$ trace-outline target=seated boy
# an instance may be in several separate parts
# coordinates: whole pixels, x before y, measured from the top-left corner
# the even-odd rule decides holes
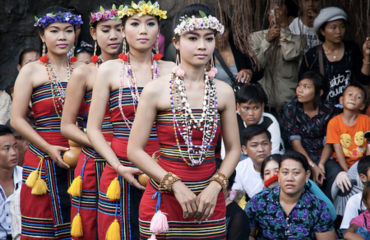
[[[271,135],[269,131],[264,127],[260,125],[255,124],[249,126],[248,129],[244,129],[242,136],[242,152],[249,157],[245,160],[240,162],[239,163],[236,168],[236,173],[235,182],[232,188],[234,190],[244,190],[250,199],[258,192],[263,189],[264,184],[262,178],[260,177],[261,165],[263,160],[271,154]]]
[[[366,99],[366,92],[360,85],[352,84],[345,88],[342,98],[340,96],[340,102],[343,106],[343,113],[335,117],[329,121],[327,129],[327,144],[333,144],[334,149],[333,158],[337,161],[329,160],[325,165],[326,170],[327,188],[325,189],[325,193],[330,196],[329,192],[335,179],[339,172],[343,171],[347,172],[350,167],[360,159],[369,154],[369,150],[367,147],[367,139],[364,138],[364,133],[370,129],[370,118],[366,115],[358,113],[365,108],[364,102]],[[349,176],[336,181],[339,188],[344,192],[344,187],[348,188],[350,185]]]
[[[362,212],[366,210],[366,208],[362,202],[361,203],[362,197],[362,192],[361,192],[357,194],[356,194],[349,198],[347,202],[345,210],[342,221],[340,227],[341,230],[345,230],[349,228],[351,220],[356,217]],[[368,181],[370,181],[370,156],[367,156],[359,160],[357,167],[359,177],[362,183],[364,184]]]

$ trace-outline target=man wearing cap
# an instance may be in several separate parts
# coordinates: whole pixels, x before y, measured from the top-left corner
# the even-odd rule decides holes
[[[302,36],[294,35],[289,31],[289,25],[297,15],[298,7],[293,0],[286,0],[280,5],[276,5],[269,15],[270,27],[268,30],[264,30],[252,33],[251,38],[253,49],[257,57],[261,67],[265,69],[263,78],[259,81],[269,98],[267,106],[271,109],[268,111],[278,117],[276,113],[282,110],[286,104],[292,100],[296,96],[295,91],[297,84],[297,76],[299,60],[302,53]]]
[[[343,40],[346,30],[345,23],[347,19],[347,15],[342,9],[335,7],[329,7],[321,10],[319,14],[314,21],[314,29],[317,33],[320,40],[323,44],[310,49],[306,54],[303,60],[299,72],[299,76],[310,70],[317,71],[324,75],[326,79],[330,82],[330,89],[327,100],[333,103],[339,109],[343,108],[339,101],[340,96],[343,94],[345,87],[353,82],[353,76],[355,76],[357,81],[368,86],[370,79],[370,41],[367,39],[363,45],[362,52],[356,42],[352,41]],[[322,58],[322,64],[319,63]]]

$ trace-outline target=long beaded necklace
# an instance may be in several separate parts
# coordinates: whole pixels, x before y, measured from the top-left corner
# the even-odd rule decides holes
[[[129,87],[134,104],[133,105],[135,114],[136,112],[136,108],[139,102],[140,96],[140,94],[138,90],[137,83],[133,68],[131,62],[130,63],[129,53],[127,53],[128,58],[127,61],[122,61],[119,92],[119,108],[124,121],[127,127],[131,130],[131,127],[129,127],[133,124],[127,118],[124,114],[122,107],[122,94],[124,86],[123,83],[125,74],[126,72],[126,78],[128,87]],[[153,59],[153,62],[151,68],[151,77],[150,81],[157,79],[159,76],[159,66],[158,61]]]
[[[56,113],[59,119],[61,119],[61,115],[62,113],[65,100],[66,94],[65,88],[64,88],[51,63],[50,60],[49,60],[44,63],[47,70],[47,73],[49,78],[53,101]],[[68,62],[67,69],[67,82],[69,82],[70,76],[73,71],[73,68],[71,64],[70,66],[70,62]]]
[[[201,117],[199,120],[195,119],[187,99],[184,81],[180,79],[176,74],[172,73],[170,82],[171,100],[171,107],[173,115],[173,125],[177,146],[183,160],[190,166],[198,166],[202,164],[208,153],[211,143],[216,135],[218,119],[217,114],[217,107],[218,103],[217,98],[215,83],[213,79],[209,79],[207,72],[205,74],[205,87],[203,101],[203,105]],[[202,143],[201,145],[194,145],[192,137],[193,129],[203,132]],[[181,148],[177,134],[176,128],[186,143],[189,161],[186,158]],[[176,104],[177,106],[177,112],[176,109]],[[182,126],[181,130],[180,124]],[[197,155],[200,157],[195,157]]]

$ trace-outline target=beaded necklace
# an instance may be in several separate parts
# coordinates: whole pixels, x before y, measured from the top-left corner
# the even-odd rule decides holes
[[[62,113],[66,95],[66,91],[65,90],[50,61],[49,60],[44,63],[46,68],[50,83],[50,86],[52,94],[55,110],[59,119],[61,119],[61,115]],[[70,76],[73,71],[73,68],[71,64],[70,66],[70,62],[68,62],[67,69],[67,82],[69,82]]]
[[[208,153],[211,143],[216,135],[218,119],[217,114],[217,107],[218,103],[215,84],[212,77],[210,80],[206,71],[205,76],[205,87],[203,101],[203,105],[201,117],[199,120],[195,119],[187,99],[184,81],[180,79],[176,74],[172,73],[170,82],[171,102],[171,107],[173,115],[173,123],[174,133],[178,149],[183,160],[185,162],[190,166],[198,166],[202,164]],[[201,145],[195,145],[192,139],[193,129],[203,132],[202,143]],[[177,134],[176,128],[186,143],[189,160],[186,160],[185,156],[181,148]],[[196,154],[200,157],[195,157]],[[175,110],[177,105],[177,111]],[[180,124],[182,126],[181,130]]]
[[[134,104],[133,105],[135,114],[136,112],[136,108],[139,102],[140,96],[140,94],[138,90],[136,78],[134,72],[132,65],[130,61],[129,53],[127,53],[128,58],[127,61],[122,61],[119,92],[119,108],[124,121],[127,127],[131,130],[131,126],[132,124],[130,120],[125,117],[122,107],[122,101],[121,103],[122,97],[124,76],[126,72],[126,78],[128,87],[129,87]],[[151,77],[150,81],[157,79],[159,76],[159,66],[158,61],[153,59],[153,63],[151,67]]]

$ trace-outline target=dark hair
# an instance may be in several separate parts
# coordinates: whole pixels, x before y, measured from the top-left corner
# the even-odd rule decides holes
[[[310,170],[310,166],[309,165],[306,157],[302,154],[298,152],[294,151],[287,151],[282,157],[282,158],[279,164],[279,169],[281,168],[282,162],[289,159],[290,160],[294,160],[301,163],[305,171]]]
[[[357,168],[359,176],[361,174],[365,174],[363,175],[367,176],[367,173],[370,169],[370,156],[366,156],[362,158],[361,158],[358,163]]]
[[[38,49],[34,48],[27,48],[25,49],[20,53],[19,58],[19,65],[22,65],[23,59],[24,61],[24,56],[28,53],[32,52],[36,52],[38,55],[40,51]]]
[[[265,133],[266,134],[269,141],[271,141],[271,133],[264,127],[260,125],[254,124],[252,124],[243,130],[241,138],[242,142],[242,145],[246,146],[248,141],[254,137],[261,134]]]
[[[317,72],[313,71],[307,71],[300,76],[299,82],[304,79],[308,79],[312,80],[315,90],[314,105],[313,103],[314,108],[318,107],[321,101],[325,101],[329,92],[330,88],[329,81],[321,74]],[[321,89],[324,93],[320,96]]]
[[[363,187],[362,200],[362,202],[365,204],[367,202],[369,193],[370,193],[370,181],[369,181],[365,182],[365,183]],[[370,206],[366,206],[369,207],[370,207]]]
[[[267,95],[260,84],[252,83],[248,83],[243,85],[237,93],[236,96],[237,103],[241,104],[242,103],[249,103],[247,102],[254,103],[264,103],[266,107],[268,100]]]
[[[287,9],[287,15],[288,17],[293,16],[295,19],[298,15],[299,9],[299,7],[296,0],[286,0],[282,2],[284,3],[282,4],[286,5]]]
[[[11,135],[13,134],[12,130],[7,126],[2,124],[0,124],[0,136]]]
[[[352,87],[360,89],[363,93],[364,97],[363,101],[364,103],[367,98],[367,93],[363,87],[359,84],[355,83],[352,83],[347,86],[346,87],[343,92],[343,96],[345,92],[349,87]]]
[[[205,13],[208,17],[210,15],[216,17],[216,14],[214,10],[210,7],[206,5],[202,4],[191,4],[181,9],[177,14],[174,19],[173,27],[173,31],[181,22],[180,21],[181,17],[185,16],[190,17],[194,16],[197,17],[201,17],[200,12],[201,11]],[[177,35],[175,35],[175,37],[178,41],[179,40],[179,36]]]
[[[262,179],[264,180],[264,171],[267,164],[268,163],[271,161],[274,161],[278,163],[279,166],[280,164],[280,162],[282,158],[282,155],[278,154],[273,154],[268,157],[264,159],[261,165],[261,169],[260,174]]]
[[[231,190],[233,184],[235,180],[236,174],[236,172],[235,169],[228,179],[229,180],[227,188],[227,190]],[[223,160],[220,158],[215,158],[216,168],[219,169],[221,165]]]
[[[318,38],[323,44],[325,42],[325,38],[322,34],[320,30],[324,31],[325,33],[325,29],[327,25],[329,22],[326,22],[322,24],[317,32]],[[344,23],[347,22],[343,19],[337,19],[339,20],[343,20]]]

